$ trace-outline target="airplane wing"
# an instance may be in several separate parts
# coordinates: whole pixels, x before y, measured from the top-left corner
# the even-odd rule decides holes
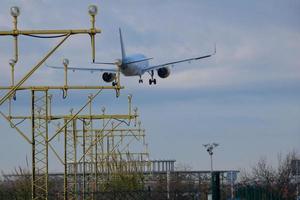
[[[157,65],[151,66],[148,67],[143,70],[143,73],[146,72],[157,69],[168,66],[169,65],[173,65],[178,63],[189,62],[194,60],[198,60],[210,57],[216,54],[216,46],[213,54],[209,54],[204,56],[189,58],[181,60],[171,62]]]
[[[73,67],[69,67],[66,69],[70,70],[75,71],[79,70],[77,71],[85,71],[96,72],[94,71],[101,72],[105,72],[116,73],[117,71],[117,69],[112,69],[96,68],[89,68]],[[64,67],[56,66],[50,66],[46,64],[45,64],[47,67],[55,69],[64,69]]]

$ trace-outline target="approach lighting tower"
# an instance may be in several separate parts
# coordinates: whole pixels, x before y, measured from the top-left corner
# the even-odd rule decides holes
[[[26,30],[19,29],[18,24],[18,18],[20,14],[20,8],[15,6],[10,9],[10,13],[13,18],[13,27],[9,30],[0,30],[0,36],[9,36],[13,37],[13,42],[14,54],[9,63],[11,70],[11,83],[7,86],[0,86],[0,92],[4,91],[4,95],[0,95],[0,115],[31,145],[32,161],[32,199],[48,199],[48,190],[49,186],[48,175],[48,169],[49,165],[48,161],[48,152],[53,151],[54,155],[58,156],[53,147],[53,141],[59,135],[69,129],[77,119],[86,118],[85,121],[89,121],[93,116],[90,115],[86,116],[81,114],[100,93],[104,90],[116,90],[116,97],[124,87],[120,86],[119,78],[120,72],[118,72],[116,78],[114,86],[86,85],[72,85],[68,82],[67,69],[65,72],[65,79],[63,85],[42,85],[42,80],[32,85],[25,85],[25,82],[33,76],[39,68],[40,69],[47,59],[51,56],[70,38],[79,34],[86,35],[90,37],[92,53],[92,62],[95,62],[95,38],[96,34],[101,33],[101,30],[95,27],[95,20],[98,9],[94,4],[88,7],[88,12],[91,18],[91,24],[89,28],[84,29]],[[40,60],[25,73],[22,76],[19,80],[15,80],[15,70],[20,68],[14,68],[18,64],[19,56],[19,51],[18,42],[19,36],[23,36],[42,39],[61,38]],[[50,91],[58,91],[63,91],[63,98],[66,98],[69,90],[78,90],[76,91],[91,90],[96,91],[82,107],[70,115],[54,116],[51,111],[51,102],[55,102],[51,97]],[[30,104],[26,107],[31,107],[30,114],[26,114],[21,116],[14,116],[12,106],[17,103],[16,97],[16,93],[22,93],[27,92],[31,93]],[[63,124],[58,130],[53,130],[51,120],[61,120]],[[66,167],[68,155],[65,151],[65,159],[58,158]],[[131,120],[135,117],[130,113],[124,116],[125,119]],[[63,63],[66,70],[69,62],[65,58]],[[8,115],[5,111],[4,107],[8,102]],[[98,118],[106,118],[110,116],[97,115]],[[26,124],[30,126],[24,130]],[[28,133],[29,129],[31,133],[31,138]],[[26,123],[25,125],[19,126],[22,123]],[[71,199],[65,196],[64,199]],[[19,109],[16,113],[21,113]],[[69,136],[66,133],[65,137]]]

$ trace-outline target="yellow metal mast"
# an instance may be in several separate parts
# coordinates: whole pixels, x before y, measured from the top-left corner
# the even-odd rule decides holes
[[[97,7],[92,4],[89,8],[89,13],[91,17],[91,25],[90,29],[48,30],[22,30],[18,29],[18,18],[20,11],[18,7],[11,7],[11,14],[13,18],[13,29],[6,31],[0,31],[0,36],[12,36],[14,39],[14,57],[10,60],[11,72],[11,86],[0,87],[0,90],[7,90],[6,94],[0,98],[0,107],[9,99],[9,112],[8,116],[1,111],[1,115],[6,119],[13,128],[32,145],[32,199],[48,199],[48,150],[49,146],[54,152],[54,148],[50,145],[51,140],[58,135],[61,130],[67,129],[70,123],[76,121],[75,117],[83,110],[81,110],[69,119],[65,119],[65,123],[63,127],[49,139],[48,121],[54,119],[49,116],[48,90],[63,90],[65,98],[67,94],[67,90],[72,89],[82,90],[85,89],[99,89],[98,95],[103,89],[112,89],[116,90],[118,95],[121,88],[120,83],[115,86],[69,86],[67,80],[67,71],[65,74],[65,84],[62,86],[42,86],[38,85],[32,86],[25,86],[23,85],[42,65],[70,36],[78,34],[86,34],[91,37],[92,55],[93,63],[95,60],[95,35],[101,32],[101,30],[95,27],[95,17],[97,13]],[[19,50],[18,45],[18,37],[21,35],[44,38],[57,37],[62,37],[62,40],[56,45],[35,65],[18,81],[15,84],[15,66],[18,61]],[[31,116],[25,118],[32,120],[31,121],[32,136],[30,140],[23,131],[22,132],[13,121],[12,112],[12,100],[18,90],[31,90]],[[64,160],[65,162],[68,158],[66,156]],[[63,162],[63,158],[59,160]],[[64,146],[67,147],[67,142]],[[68,197],[65,194],[65,199]],[[82,109],[86,108],[84,105]],[[54,154],[58,156],[57,153]]]

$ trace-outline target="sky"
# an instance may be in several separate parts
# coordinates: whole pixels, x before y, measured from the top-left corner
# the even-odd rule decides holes
[[[117,100],[113,91],[107,91],[97,100],[97,107],[105,106],[112,112],[127,112],[127,94],[133,94],[133,104],[138,107],[143,126],[146,130],[151,159],[176,159],[178,164],[188,166],[196,170],[206,170],[210,168],[209,156],[202,145],[208,143],[215,142],[221,144],[214,151],[214,168],[222,170],[227,169],[240,169],[252,167],[260,158],[266,158],[270,164],[276,165],[278,156],[293,151],[300,153],[300,37],[300,2],[296,0],[281,1],[277,0],[228,1],[180,0],[151,0],[147,1],[135,0],[91,1],[67,0],[63,1],[53,0],[2,0],[0,8],[0,30],[11,30],[12,20],[8,10],[12,6],[20,6],[21,12],[18,25],[20,29],[70,29],[90,27],[90,19],[87,10],[89,4],[96,4],[99,9],[95,25],[103,31],[96,37],[96,61],[113,61],[121,56],[118,34],[118,27],[122,28],[124,41],[127,54],[142,53],[149,57],[154,57],[150,64],[155,64],[212,53],[216,43],[217,54],[207,59],[196,62],[175,65],[167,79],[157,79],[158,84],[154,86],[147,85],[149,77],[144,75],[144,84],[138,84],[138,77],[122,77],[122,84],[125,88]],[[30,159],[30,147],[4,120],[0,119],[1,132],[0,149],[0,170],[8,171],[17,166],[26,166],[26,158]],[[64,45],[47,60],[48,64],[61,65],[63,58],[69,58],[71,66],[91,67],[90,40],[88,36],[75,35],[71,37]],[[59,40],[55,39],[34,39],[22,36],[19,40],[20,55],[16,70],[17,81]],[[8,85],[10,80],[10,69],[7,61],[12,57],[13,45],[11,37],[0,37],[0,60],[1,66],[0,85]],[[42,66],[24,85],[44,84],[43,85],[63,84],[63,73]],[[75,72],[70,75],[70,83],[75,84],[104,85],[99,73]],[[59,99],[55,111],[67,111],[71,108],[80,108],[88,92],[69,92],[73,103],[65,103]],[[19,93],[15,110],[25,113],[30,98],[24,93]],[[55,97],[60,98],[61,93],[57,92]],[[4,104],[0,110],[7,110]],[[59,169],[55,164],[52,169]],[[6,93],[0,91],[1,97]]]

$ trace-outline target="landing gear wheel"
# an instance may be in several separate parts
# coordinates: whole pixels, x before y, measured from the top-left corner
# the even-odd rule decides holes
[[[141,79],[140,78],[139,83],[143,83],[143,80]]]
[[[116,82],[112,82],[112,86],[116,86],[118,84]]]
[[[155,86],[156,82],[156,79],[149,79],[149,85],[152,85],[152,82]]]

